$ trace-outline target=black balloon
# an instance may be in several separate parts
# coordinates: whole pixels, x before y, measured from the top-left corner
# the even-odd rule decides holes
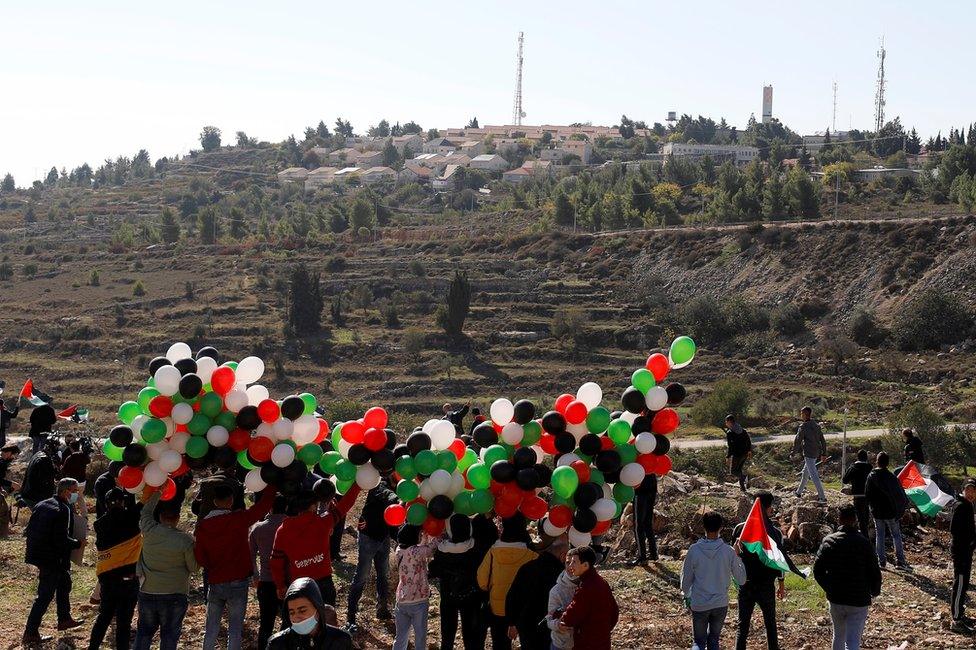
[[[668,397],[668,405],[678,405],[684,400],[687,395],[687,391],[682,384],[676,382],[666,385],[666,390]]]
[[[671,445],[671,442],[667,435],[659,434],[655,434],[656,444],[653,453],[657,455],[666,455],[670,449]]]
[[[358,443],[350,446],[348,453],[348,460],[355,465],[363,465],[370,461],[372,453],[363,443]]]
[[[281,415],[286,418],[292,420],[296,420],[303,414],[305,406],[304,403],[300,397],[293,395],[287,397],[282,401],[281,408]]]
[[[597,469],[604,473],[618,471],[621,467],[621,458],[619,452],[613,449],[601,450],[595,457],[594,462]]]
[[[334,484],[331,480],[324,478],[316,480],[313,486],[313,492],[318,499],[323,502],[328,501],[335,497],[336,493],[336,488]]]
[[[646,409],[646,403],[644,394],[636,388],[630,386],[623,392],[621,400],[624,407],[628,412],[639,414]]]
[[[592,456],[598,453],[602,448],[599,436],[595,434],[590,433],[581,437],[578,445],[581,452],[588,456]]]
[[[199,396],[203,386],[203,383],[200,377],[194,373],[183,375],[179,383],[179,391],[182,396],[187,399],[193,399]]]
[[[334,451],[334,447],[331,441],[327,438],[318,443],[323,452],[326,453],[330,451]]]
[[[397,439],[396,432],[388,428],[383,430],[387,437],[385,448],[389,450],[393,450],[397,445]]]
[[[603,496],[603,491],[601,486],[593,482],[586,482],[579,485],[573,496],[574,502],[577,508],[590,508],[597,500]]]
[[[619,482],[620,478],[620,469],[612,472],[603,472],[604,476],[604,479],[607,484],[615,484]]]
[[[260,476],[263,481],[269,485],[276,486],[279,484],[283,476],[283,470],[275,465],[269,463],[261,467],[260,472]]]
[[[393,450],[394,461],[402,456],[409,456],[410,454],[409,450],[406,444],[402,443],[396,445]]]
[[[165,366],[172,365],[170,361],[164,356],[160,356],[152,359],[149,365],[149,370],[150,376],[154,376],[158,369]]]
[[[651,418],[644,415],[638,415],[635,419],[631,426],[631,429],[634,436],[643,432],[651,432]]]
[[[543,429],[553,435],[558,435],[566,431],[566,426],[567,424],[564,416],[560,413],[556,411],[548,411],[543,417],[541,421]]]
[[[554,444],[558,452],[563,453],[571,453],[576,447],[576,441],[572,434],[567,433],[563,433],[555,436]]]
[[[131,467],[141,467],[146,461],[148,456],[146,448],[142,445],[138,443],[130,443],[123,448],[122,453],[122,462]]]
[[[498,435],[490,421],[485,421],[476,426],[472,433],[474,440],[480,447],[485,448],[498,442]]]
[[[525,399],[517,401],[514,405],[514,421],[523,425],[532,420],[535,416],[535,405],[531,402]]]
[[[532,490],[539,487],[539,476],[534,467],[528,467],[518,470],[516,477],[516,482],[519,488],[523,490]]]
[[[517,471],[513,464],[504,460],[499,460],[492,464],[490,470],[491,478],[500,483],[507,483],[512,481],[515,479]]]
[[[120,461],[110,461],[108,466],[108,470],[110,474],[113,478],[117,478],[119,473],[122,468],[126,466],[124,462]]]
[[[223,469],[232,469],[237,463],[237,455],[235,451],[228,446],[215,448],[213,459],[214,464]]]
[[[584,509],[578,509],[574,512],[573,519],[573,527],[581,533],[587,533],[593,530],[597,524],[597,517],[590,509],[586,508]]]
[[[249,405],[240,409],[236,417],[236,421],[238,428],[248,431],[256,429],[261,423],[261,419],[258,413],[257,407],[253,405]]]
[[[285,481],[290,481],[302,483],[309,474],[307,466],[299,460],[296,459],[283,469],[283,476]]]
[[[453,514],[454,508],[453,503],[450,498],[445,495],[436,495],[430,499],[427,505],[428,511],[430,515],[438,519],[444,520],[449,518]]]
[[[538,476],[538,485],[543,486],[548,485],[550,482],[553,470],[548,465],[540,464],[536,464],[533,469],[534,469]]]
[[[420,451],[432,449],[431,439],[429,435],[421,431],[412,433],[406,440],[406,446],[410,456],[416,456]]]
[[[130,427],[123,425],[117,425],[110,431],[109,438],[113,445],[119,448],[123,448],[133,441],[133,433]]]
[[[375,469],[382,474],[386,474],[394,469],[395,459],[392,451],[388,449],[382,449],[372,453],[372,463]]]
[[[185,358],[177,361],[174,365],[179,370],[181,375],[185,375],[197,372],[197,364],[193,359]]]
[[[220,363],[219,354],[215,347],[207,346],[202,348],[198,351],[196,355],[196,359],[198,360],[204,357],[209,357]]]
[[[531,467],[535,465],[537,460],[535,452],[531,447],[520,447],[514,451],[512,462],[518,470]]]

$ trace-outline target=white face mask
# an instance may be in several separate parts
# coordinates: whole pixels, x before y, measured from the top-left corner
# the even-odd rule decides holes
[[[301,635],[307,635],[312,633],[317,626],[317,616],[313,614],[312,616],[306,619],[292,623],[291,628],[292,630]]]

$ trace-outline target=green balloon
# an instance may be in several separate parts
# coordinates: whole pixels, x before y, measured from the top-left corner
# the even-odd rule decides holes
[[[323,454],[319,461],[319,466],[324,473],[330,475],[335,475],[337,466],[342,459],[341,454],[336,451],[330,451]]]
[[[686,364],[694,358],[696,351],[696,344],[689,336],[680,336],[672,342],[669,355],[671,361],[676,365]]]
[[[521,442],[521,446],[530,446],[536,444],[541,439],[542,431],[541,425],[536,420],[531,420],[523,426],[523,438]]]
[[[214,424],[222,426],[229,431],[232,431],[237,428],[236,416],[232,412],[226,411],[221,411],[214,419]]]
[[[112,461],[121,461],[123,457],[123,450],[111,443],[110,439],[106,439],[102,447],[103,454]]]
[[[297,458],[306,465],[309,466],[315,465],[322,458],[323,454],[322,448],[318,444],[310,443],[302,446],[298,451]]]
[[[140,433],[143,440],[147,443],[153,443],[158,442],[164,439],[167,431],[166,424],[161,420],[157,418],[151,418],[144,423]]]
[[[588,412],[586,420],[587,429],[590,433],[601,434],[607,430],[611,422],[611,415],[609,410],[602,406],[598,406]]]
[[[134,419],[142,413],[142,410],[137,402],[131,401],[127,401],[120,405],[118,412],[118,417],[121,422],[130,426]]]
[[[146,382],[147,386],[148,387],[152,388],[156,388],[156,383],[155,385],[154,377],[149,377]]]
[[[623,503],[630,502],[634,497],[634,488],[623,483],[619,482],[613,486],[612,491],[614,500],[619,503]]]
[[[187,426],[188,431],[195,436],[201,436],[205,435],[212,425],[212,420],[201,412],[196,412],[193,416]]]
[[[236,372],[238,365],[238,363],[234,361],[229,361],[222,364],[222,365],[230,368]]]
[[[457,494],[454,499],[454,509],[455,513],[469,516],[475,513],[473,502],[473,492],[465,490]]]
[[[590,481],[599,485],[604,485],[606,481],[603,472],[594,467],[591,467],[590,472]]]
[[[636,460],[638,453],[634,445],[624,443],[616,446],[615,449],[619,453],[621,460],[621,466],[637,461]]]
[[[450,473],[451,473],[458,467],[458,460],[452,451],[448,450],[445,450],[438,452],[438,469],[442,469]]]
[[[417,475],[417,468],[416,470],[414,459],[407,455],[397,458],[395,465],[395,471],[404,479],[414,479]]]
[[[494,497],[490,491],[486,489],[479,489],[471,492],[471,501],[474,512],[482,514],[488,513],[494,507]]]
[[[297,455],[298,447],[296,443],[292,440],[290,439],[285,439],[287,440],[278,441],[277,445],[278,444],[284,444],[290,446],[296,451],[296,455]]]
[[[338,494],[345,494],[352,486],[356,482],[353,480],[336,480],[336,487]]]
[[[414,460],[414,465],[418,473],[427,476],[433,473],[438,467],[438,459],[436,453],[430,450],[423,450],[418,452]]]
[[[617,419],[610,423],[608,430],[608,435],[615,445],[619,445],[627,443],[630,439],[632,432],[631,425],[626,421],[622,419]]]
[[[137,401],[143,415],[150,415],[149,404],[154,397],[160,395],[159,391],[154,388],[146,387],[139,391]]]
[[[490,485],[490,469],[484,462],[476,462],[469,467],[467,471],[466,477],[469,483],[476,489],[487,489]]]
[[[356,465],[347,460],[343,459],[337,463],[335,474],[340,481],[352,481],[356,478],[357,469]]]
[[[399,481],[396,487],[396,493],[400,500],[406,503],[415,500],[419,495],[419,486],[415,481],[404,479]]]
[[[206,393],[200,400],[200,412],[211,418],[215,418],[220,415],[224,405],[221,396],[215,393]]]
[[[646,395],[648,391],[656,385],[656,382],[653,374],[647,368],[639,368],[632,373],[631,384],[642,393]]]
[[[191,437],[186,443],[185,451],[187,456],[194,458],[201,458],[207,454],[209,448],[209,444],[205,437]]]
[[[472,465],[478,461],[477,453],[473,449],[467,448],[463,456],[458,462],[457,469],[462,472],[464,472]]]
[[[570,500],[562,497],[555,493],[553,493],[550,500],[552,506],[561,505],[566,505],[575,508],[575,504],[570,502]]]
[[[579,483],[579,478],[575,470],[567,465],[563,465],[554,469],[551,479],[551,484],[555,493],[563,498],[568,499],[575,493]]]
[[[251,470],[256,468],[256,466],[252,464],[248,458],[246,450],[241,450],[237,455],[237,459],[240,466],[247,470]]]
[[[501,445],[496,444],[488,447],[484,450],[482,459],[485,465],[489,467],[499,460],[508,460],[509,456],[505,448]]]
[[[303,415],[309,415],[314,414],[315,410],[317,406],[317,401],[313,394],[307,393],[303,393],[298,396],[302,399],[304,404],[304,408]]]
[[[419,525],[423,524],[427,517],[428,512],[426,506],[420,503],[414,503],[407,508],[407,522],[414,525]]]

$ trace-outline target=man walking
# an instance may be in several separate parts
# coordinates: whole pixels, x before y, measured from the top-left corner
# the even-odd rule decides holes
[[[521,566],[517,572],[507,595],[505,608],[510,622],[509,637],[513,638],[517,634],[522,650],[548,650],[551,644],[550,631],[548,627],[539,624],[546,617],[549,593],[555,585],[559,575],[563,570],[569,548],[566,539],[559,537],[554,540],[538,557]]]
[[[52,639],[40,635],[40,625],[52,599],[56,599],[58,630],[68,630],[80,626],[82,621],[72,619],[70,607],[71,578],[69,568],[71,551],[80,547],[81,542],[71,536],[73,524],[72,508],[79,497],[77,480],[66,478],[58,482],[55,495],[38,503],[33,510],[25,531],[26,541],[26,562],[37,567],[39,571],[37,593],[29,613],[23,637],[23,645],[33,645]]]
[[[730,414],[725,417],[725,430],[728,448],[727,453],[727,462],[730,474],[737,477],[741,491],[746,493],[748,485],[748,476],[745,470],[745,465],[752,455],[752,444],[750,435],[737,423],[734,415]]]
[[[634,504],[634,525],[638,551],[637,564],[645,564],[648,560],[657,561],[658,557],[654,527],[654,510],[656,502],[658,487],[658,479],[656,474],[650,472],[635,489]]]
[[[869,508],[865,493],[865,485],[872,468],[868,460],[868,454],[866,450],[862,449],[857,452],[857,460],[846,471],[843,477],[843,483],[851,486],[851,491],[854,507],[857,514],[858,524],[861,533],[867,537],[869,528]]]
[[[610,650],[612,630],[618,622],[619,614],[618,605],[606,580],[598,574],[594,566],[596,555],[592,548],[586,546],[572,548],[567,554],[566,572],[572,577],[579,580],[579,585],[570,603],[560,619],[559,630],[565,632],[573,630],[573,647],[582,650]]]
[[[33,444],[31,453],[35,454],[44,449],[47,442],[47,436],[52,430],[53,426],[57,421],[57,416],[52,406],[48,402],[34,408],[29,415],[29,436]],[[60,461],[56,464],[60,465]]]
[[[973,505],[976,500],[976,479],[967,479],[962,495],[958,496],[950,527],[952,540],[951,545],[954,578],[951,598],[952,622],[952,631],[970,635],[973,631],[965,614],[965,602],[970,581],[973,553],[976,548],[976,522]]]
[[[389,564],[391,531],[383,516],[387,507],[399,501],[395,493],[389,489],[385,479],[368,491],[359,520],[358,552],[357,567],[349,590],[347,620],[351,630],[355,627],[359,603],[370,573],[371,567],[375,566],[377,599],[376,606],[376,615],[378,620],[389,620],[391,616],[388,603],[389,599]]]
[[[282,601],[278,597],[270,567],[270,558],[275,534],[285,518],[287,499],[279,493],[275,498],[271,512],[261,521],[253,526],[249,533],[249,542],[251,558],[253,564],[254,580],[259,609],[258,648],[265,648],[274,630],[275,623],[281,610]]]
[[[704,537],[690,547],[682,567],[680,585],[692,614],[694,650],[718,650],[721,631],[728,612],[728,591],[732,578],[739,585],[748,584],[745,566],[736,551],[721,539],[720,532],[724,524],[722,516],[715,512],[708,512],[703,517]]]
[[[756,604],[760,608],[765,628],[768,650],[778,650],[778,635],[776,619],[776,598],[784,599],[786,592],[783,571],[772,568],[765,564],[756,553],[748,552],[742,553],[740,549],[740,556],[746,572],[747,581],[739,590],[738,609],[738,619],[739,625],[736,644],[736,650],[745,650],[751,625],[751,620]],[[778,548],[783,548],[782,533],[773,526],[771,520],[774,497],[770,492],[762,492],[756,495],[761,505],[767,535],[774,541]],[[732,534],[733,539],[739,539],[746,523],[739,523]],[[778,588],[774,585],[778,582]]]
[[[879,452],[876,458],[876,468],[870,472],[865,484],[865,497],[868,502],[875,524],[877,561],[882,569],[886,564],[886,530],[890,533],[894,543],[896,554],[896,569],[910,569],[905,557],[899,521],[909,505],[908,497],[896,476],[888,469],[889,458],[886,452]]]
[[[826,459],[826,443],[823,432],[818,423],[812,420],[812,410],[811,406],[804,406],[800,412],[801,423],[797,429],[792,452],[793,454],[802,453],[804,464],[796,494],[799,498],[804,492],[808,478],[813,482],[820,502],[825,502],[826,498],[819,474],[818,464]]]
[[[815,579],[823,589],[827,598],[833,627],[832,650],[858,650],[872,597],[880,594],[882,579],[877,560],[869,542],[856,528],[856,513],[853,506],[847,505],[840,508],[839,515],[840,530],[825,537],[817,553],[813,568]]]

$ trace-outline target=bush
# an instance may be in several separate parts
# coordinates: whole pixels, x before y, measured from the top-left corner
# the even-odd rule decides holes
[[[808,319],[817,319],[826,315],[829,311],[829,305],[822,298],[814,296],[807,299],[800,305],[799,309],[802,315]]]
[[[414,357],[424,351],[426,347],[426,336],[424,332],[418,328],[411,327],[404,331],[402,342],[403,348],[410,356]]]
[[[902,350],[938,349],[941,345],[955,343],[966,338],[972,327],[972,317],[957,297],[932,290],[926,290],[904,305],[893,320],[892,333],[895,344]]]
[[[702,426],[723,426],[725,415],[732,414],[743,416],[751,404],[752,398],[747,383],[737,379],[724,379],[715,384],[708,395],[695,403],[691,410],[691,417],[694,422]]]
[[[97,269],[93,269],[90,274],[89,285],[95,287],[100,286],[100,281],[99,272]]]
[[[33,278],[38,272],[38,268],[36,264],[25,264],[22,269],[23,275],[29,278]]]
[[[426,277],[426,270],[423,264],[420,260],[415,259],[410,262],[409,267],[410,270],[413,275],[419,278]]]
[[[956,441],[951,431],[946,429],[944,419],[921,399],[913,399],[891,414],[888,421],[888,433],[882,441],[882,446],[892,459],[892,469],[904,463],[904,443],[901,432],[904,428],[912,428],[924,444],[927,464],[938,467],[948,465],[965,466],[968,459],[961,459],[958,454]]]
[[[778,307],[771,312],[771,326],[780,334],[786,336],[794,336],[802,332],[806,328],[804,316],[795,305],[789,304]]]
[[[699,296],[689,301],[680,311],[679,317],[685,329],[692,338],[700,344],[707,345],[717,345],[728,339],[731,334],[730,327],[718,302],[715,298],[708,296]]]
[[[580,350],[586,346],[589,320],[585,312],[577,308],[558,309],[553,316],[550,328],[551,334],[558,340],[569,343],[574,350]]]
[[[133,291],[133,295],[137,297],[141,297],[147,294],[143,284],[141,280],[136,282]]]
[[[860,345],[872,348],[876,348],[882,345],[888,334],[886,330],[877,324],[873,312],[863,309],[858,309],[853,315],[848,327],[848,334],[853,341]]]

